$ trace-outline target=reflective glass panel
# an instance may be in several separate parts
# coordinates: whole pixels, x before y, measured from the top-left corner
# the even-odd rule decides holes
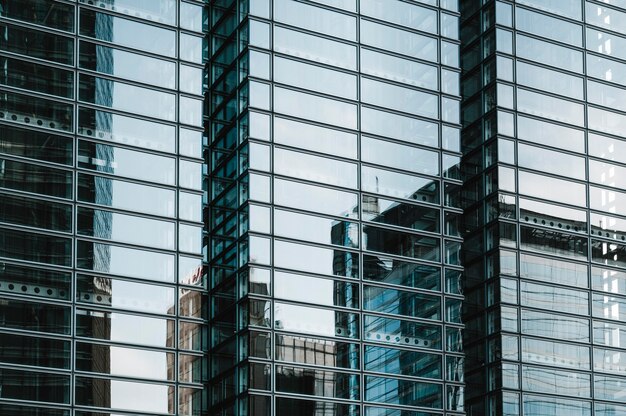
[[[372,46],[380,49],[397,53],[433,62],[437,62],[437,43],[436,39],[414,33],[407,32],[403,30],[361,19],[360,24],[360,42],[366,45]]]
[[[146,149],[174,153],[176,148],[175,138],[176,132],[174,126],[161,124],[155,122],[137,119],[104,111],[81,107],[79,109],[79,126],[78,130],[79,134],[104,140],[108,140],[123,144],[146,148]]]
[[[6,51],[64,64],[72,65],[74,61],[74,40],[71,38],[55,34],[7,24],[3,22],[0,25],[3,35],[0,41],[0,49]],[[21,1],[17,1],[19,4],[18,8],[23,8]],[[22,9],[28,13],[27,8]]]
[[[275,51],[305,59],[320,62],[329,65],[337,66],[353,70],[356,70],[356,47],[336,41],[275,26],[274,29],[274,47]]]
[[[175,339],[172,335],[174,328],[174,321],[158,318],[113,312],[106,312],[82,309],[76,309],[76,335],[80,337],[86,337],[111,341],[161,347],[174,347]]]
[[[274,0],[274,18],[276,21],[313,31],[320,32],[328,35],[356,41],[356,19],[351,16],[338,13],[329,10],[308,5],[291,0]]]
[[[78,143],[78,167],[130,178],[144,180],[169,185],[175,185],[175,159],[103,144],[80,140]]]
[[[377,164],[422,174],[439,176],[439,156],[438,152],[398,144],[372,138],[366,136],[362,136],[361,141],[361,159],[365,162]]]
[[[167,189],[143,185],[97,176],[78,174],[78,200],[85,202],[122,209],[164,216],[174,216],[175,212],[175,191]]]
[[[111,278],[78,274],[76,278],[76,301],[96,305],[143,312],[175,315],[175,292],[173,288],[151,284],[146,284]]]
[[[352,163],[345,162],[335,159],[325,158],[279,148],[274,148],[274,172],[278,174],[289,176],[312,181],[341,186],[355,189],[357,186],[357,165]]]
[[[389,230],[381,228],[369,226],[363,226],[363,247],[368,250],[433,261],[440,261],[441,256],[440,251],[441,241],[436,238],[410,234],[402,232]]]
[[[176,63],[154,58],[138,54],[85,41],[81,41],[80,45],[79,66],[82,68],[130,80],[161,87],[173,89],[176,85]]]
[[[290,146],[338,156],[356,159],[358,146],[357,138],[356,134],[287,119],[280,117],[274,117],[274,142]]]
[[[85,8],[81,8],[80,13],[80,34],[82,35],[128,47],[139,49],[149,52],[174,57],[176,53],[176,32],[174,31],[103,13],[93,11]],[[159,3],[155,1],[150,3],[155,5]]]
[[[152,280],[174,282],[174,255],[156,252],[85,241],[78,241],[76,265],[78,268],[100,272]]]

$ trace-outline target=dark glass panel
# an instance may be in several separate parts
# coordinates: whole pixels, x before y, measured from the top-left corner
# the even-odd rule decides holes
[[[65,98],[73,98],[74,94],[73,72],[48,66],[5,57],[0,57],[0,65],[3,69],[0,79],[0,83],[9,86],[59,96]]]
[[[2,386],[2,397],[9,399],[29,400],[45,402],[64,403],[69,403],[70,393],[70,376],[46,373],[6,369],[0,369],[0,383]]]
[[[433,208],[428,208],[410,204],[387,200],[373,196],[364,195],[362,198],[363,214],[363,219],[365,220],[425,231],[440,232],[440,210]]]
[[[72,138],[24,129],[6,125],[0,125],[0,152],[18,156],[36,159],[51,162],[71,165],[73,158],[73,142]]]
[[[290,416],[294,415],[309,416],[360,416],[360,410],[358,405],[351,405],[339,403],[325,402],[317,400],[306,400],[290,398],[276,398],[276,416]]]
[[[33,57],[70,65],[73,63],[74,43],[72,38],[32,29],[0,23],[0,30],[4,34],[0,39],[0,50],[26,55]],[[21,0],[15,0],[16,3],[21,3]]]
[[[71,198],[72,194],[72,173],[68,171],[40,166],[6,159],[0,159],[0,187],[2,187],[47,195],[64,198]]]
[[[409,376],[442,379],[442,360],[440,355],[430,354],[417,351],[405,350],[388,348],[366,345],[364,351],[364,369],[369,371]]]
[[[2,262],[0,265],[0,291],[12,293],[19,293],[53,299],[69,300],[71,291],[70,286],[71,278],[71,274],[11,264]]]
[[[17,231],[5,229],[0,229],[0,256],[23,260],[67,266],[71,266],[71,239]]]
[[[70,341],[35,337],[18,335],[16,334],[2,333],[0,336],[0,360],[6,363],[46,367],[50,367],[66,369],[70,369],[71,347]]]
[[[64,131],[69,131],[73,130],[73,107],[72,105],[25,95],[5,92],[0,95],[0,119],[11,121]]]
[[[597,240],[592,240],[592,261],[598,263],[611,266],[626,268],[626,245]]]
[[[50,0],[3,0],[0,5],[0,16],[6,17],[31,23],[37,24],[56,29],[68,31],[73,31],[74,27],[74,6]]]
[[[321,339],[308,336],[302,336],[283,334],[276,334],[276,348],[275,348],[276,360],[293,362],[297,363],[327,367],[339,367],[358,370],[360,368],[359,353],[359,348],[358,344],[337,341],[335,340]]]
[[[364,267],[364,279],[385,283],[430,290],[440,290],[441,286],[441,271],[439,267],[424,265],[375,256],[367,255],[363,255]]]
[[[7,404],[1,404],[1,410],[8,415],[15,416],[70,416],[69,410],[54,409],[48,408],[29,407]]]
[[[441,298],[436,296],[371,286],[365,286],[363,289],[363,309],[378,312],[419,318],[441,320]]]
[[[0,194],[2,201],[0,205],[0,221],[16,224],[59,231],[71,232],[72,228],[72,206],[68,205],[23,197]]]
[[[71,315],[71,308],[47,304],[7,299],[0,299],[0,320],[5,328],[14,328],[34,331],[49,332],[64,334],[69,334],[71,327],[70,319]]]
[[[276,366],[276,390],[282,392],[346,399],[358,400],[360,396],[359,381],[359,376],[355,374],[295,367],[280,366]]]
[[[364,247],[369,250],[432,261],[439,261],[441,257],[440,252],[440,240],[436,238],[404,233],[370,226],[363,226],[363,233]]]

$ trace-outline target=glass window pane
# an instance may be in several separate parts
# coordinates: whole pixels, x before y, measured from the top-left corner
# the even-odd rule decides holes
[[[328,35],[355,41],[356,39],[356,20],[354,17],[334,12],[327,9],[320,8],[290,0],[274,0],[274,19],[279,22]]]
[[[82,174],[78,174],[78,200],[85,202],[138,212],[171,217],[175,216],[175,191],[158,187],[141,185],[124,181],[97,176]]]
[[[93,11],[85,8],[81,8],[80,13],[80,34],[82,35],[128,47],[139,49],[146,51],[171,57],[175,57],[176,49],[176,32],[174,31],[103,13]],[[154,6],[159,2],[153,2]],[[126,2],[127,4],[132,5],[132,3]]]
[[[76,301],[84,303],[121,309],[160,314],[175,314],[175,292],[173,288],[151,284],[146,284],[104,277],[78,274],[76,280]]]
[[[80,45],[79,66],[82,68],[130,80],[161,87],[166,88],[174,89],[176,85],[176,64],[172,62],[97,44],[81,40]]]
[[[309,94],[299,92],[279,87],[274,87],[274,108],[276,112],[284,114],[320,122],[346,128],[356,129],[357,125],[357,106],[353,104]]]
[[[299,58],[309,60],[353,70],[356,70],[356,47],[336,41],[275,26],[274,31],[274,47],[275,51],[298,57]]]
[[[176,121],[176,95],[101,78],[81,74],[79,88],[79,99],[82,101],[115,109],[171,121]]]
[[[437,95],[409,89],[365,78],[361,78],[361,98],[363,102],[382,107],[420,116],[433,118],[437,118],[439,113],[439,101]]]
[[[278,174],[324,183],[357,189],[357,167],[355,164],[341,161],[335,159],[325,158],[278,148],[274,148],[274,172]]]
[[[175,321],[152,317],[112,312],[106,312],[82,309],[76,309],[76,336],[97,339],[108,340],[121,343],[127,343],[159,347],[174,347],[175,339],[172,335]],[[103,331],[99,328],[108,328],[111,330]]]
[[[361,19],[360,24],[360,40],[363,44],[375,47],[380,49],[405,55],[433,62],[437,62],[437,40],[426,36],[408,32],[388,26]]]
[[[174,282],[174,255],[128,248],[106,244],[78,240],[77,245],[76,267],[97,272],[126,276],[157,281]]]
[[[174,126],[129,117],[104,111],[91,109],[84,107],[79,107],[79,126],[78,130],[79,134],[95,138],[148,149],[174,153],[176,148],[176,140],[175,142],[176,131]]]
[[[0,28],[3,34],[2,39],[0,39],[0,48],[6,51],[64,64],[72,65],[74,61],[74,40],[68,37],[32,29],[6,24],[2,21]],[[17,0],[20,9],[23,8],[21,0]]]
[[[437,152],[376,139],[365,136],[361,137],[361,155],[362,161],[377,164],[427,175],[439,176],[439,154]]]

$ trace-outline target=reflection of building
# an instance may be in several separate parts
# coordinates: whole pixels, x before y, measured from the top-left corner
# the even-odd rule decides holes
[[[626,99],[626,7],[617,1],[472,0],[101,0],[1,0],[0,11],[0,414],[59,416],[105,414],[304,416],[524,415],[567,414],[603,416],[625,414],[626,224]]]
[[[208,82],[213,93],[210,111],[212,138],[210,145],[212,279],[209,294],[212,305],[211,371],[209,384],[214,394],[210,412],[221,414],[236,411],[257,415],[387,415],[436,409],[453,413],[463,411],[461,330],[460,243],[459,110],[458,13],[452,2],[441,2],[441,8],[412,2],[370,0],[333,2],[274,0],[271,7],[254,6],[241,27],[229,24],[241,11],[231,2],[213,3],[211,75]],[[236,56],[242,38],[249,44]]]
[[[546,414],[614,415],[625,414],[622,391],[626,381],[623,370],[624,344],[617,335],[622,331],[624,296],[624,188],[624,145],[623,105],[618,104],[624,92],[622,73],[624,55],[614,48],[624,42],[624,7],[613,2],[551,2],[525,0],[512,3],[484,4],[466,2],[466,17],[462,22],[464,74],[463,124],[465,221],[465,294],[466,412],[474,414],[529,415]]]
[[[200,111],[203,93],[204,2],[171,0],[139,1],[116,0],[69,2],[65,0],[2,0],[0,6],[0,234],[0,413],[9,415],[174,414],[199,416],[207,406],[202,387],[206,373],[204,332],[207,315],[203,292],[207,277],[203,265],[203,126]]]

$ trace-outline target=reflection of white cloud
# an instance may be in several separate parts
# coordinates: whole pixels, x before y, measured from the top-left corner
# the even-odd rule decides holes
[[[152,318],[121,314],[113,314],[111,321],[111,340],[119,342],[125,342],[156,346],[166,346],[167,328],[167,321],[162,319]]]
[[[143,378],[167,380],[167,357],[166,353],[143,350],[126,348],[110,347],[110,368],[111,374],[121,376],[139,377]]]
[[[275,319],[277,323],[276,327],[284,330],[305,333],[329,336],[336,336],[335,312],[331,310],[326,310],[279,303],[275,303]]]
[[[145,412],[149,412],[168,413],[168,392],[169,386],[163,385],[147,384],[114,380],[111,383],[111,408]]]

